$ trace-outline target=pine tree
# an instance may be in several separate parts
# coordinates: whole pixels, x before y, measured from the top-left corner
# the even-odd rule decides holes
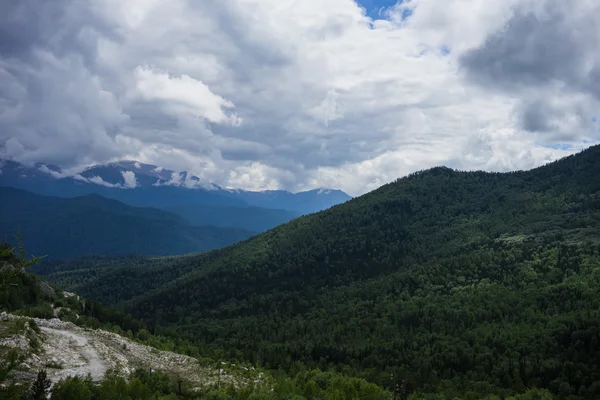
[[[51,380],[47,376],[46,370],[41,370],[38,372],[37,379],[33,383],[31,389],[31,398],[34,400],[46,400],[48,396],[49,391],[51,384]]]

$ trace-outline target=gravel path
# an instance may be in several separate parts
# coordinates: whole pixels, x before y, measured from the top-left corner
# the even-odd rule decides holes
[[[99,330],[84,329],[72,323],[53,319],[48,320],[33,318],[41,329],[42,350],[31,354],[20,366],[20,377],[25,381],[32,381],[39,370],[45,369],[53,384],[64,378],[71,376],[90,376],[96,382],[101,381],[109,368],[126,375],[138,367],[161,371],[181,379],[187,387],[193,390],[204,386],[231,385],[238,387],[249,385],[262,379],[262,373],[246,367],[237,367],[221,362],[219,366],[199,363],[197,359],[188,356],[160,350],[132,341],[115,333]],[[29,348],[29,342],[23,334],[15,334],[10,337],[2,339],[0,343],[8,347]],[[6,322],[18,317],[9,314],[3,316]]]
[[[76,375],[86,377],[89,373],[94,381],[101,381],[108,367],[94,346],[89,343],[88,338],[84,336],[71,331],[42,327],[44,333],[53,338],[48,342],[52,343],[52,347],[48,347],[46,356],[51,360],[60,360],[60,363],[64,365],[64,369],[56,369],[52,371],[55,378],[61,378]]]

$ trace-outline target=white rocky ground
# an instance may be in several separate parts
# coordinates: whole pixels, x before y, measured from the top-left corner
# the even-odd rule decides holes
[[[261,374],[247,368],[225,365],[226,370],[202,365],[194,358],[145,346],[113,333],[101,330],[83,329],[69,322],[64,322],[57,319],[47,320],[35,319],[42,331],[42,351],[31,353],[21,367],[24,376],[45,367],[49,377],[54,383],[67,376],[79,375],[84,376],[90,375],[94,381],[101,380],[108,369],[117,369],[125,374],[139,367],[162,371],[181,379],[191,388],[216,385],[219,381],[221,385],[243,386],[256,383],[262,379]],[[26,350],[29,346],[28,340],[19,333],[0,340],[0,347],[16,347]],[[7,319],[17,318],[8,314]]]

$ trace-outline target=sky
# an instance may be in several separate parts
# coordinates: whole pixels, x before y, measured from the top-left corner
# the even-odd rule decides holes
[[[202,179],[226,187],[260,190],[278,188],[297,191],[320,187],[339,188],[354,196],[365,193],[408,173],[440,165],[462,170],[506,171],[536,167],[599,142],[600,60],[600,2],[593,0],[503,0],[406,0],[399,3],[387,0],[190,0],[22,0],[0,2],[0,157],[26,163],[50,163],[74,172],[88,165],[126,159],[194,173]]]

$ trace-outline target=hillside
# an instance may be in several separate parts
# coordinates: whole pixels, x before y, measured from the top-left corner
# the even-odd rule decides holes
[[[176,336],[156,336],[149,332],[144,324],[128,315],[49,285],[27,271],[37,260],[24,258],[21,251],[0,242],[0,399],[36,399],[73,400],[110,399],[130,400],[171,399],[245,399],[332,398],[341,399],[366,398],[377,400],[390,399],[390,393],[375,385],[366,381],[329,372],[303,370],[291,377],[278,373],[277,377],[248,363],[217,360],[205,357],[196,346]]]
[[[240,228],[255,232],[262,232],[280,225],[300,216],[299,213],[290,211],[257,207],[221,206],[215,206],[192,204],[174,206],[164,209],[167,211],[180,216],[197,226],[214,226],[232,228]]]
[[[193,226],[182,217],[158,209],[132,207],[119,202],[94,195],[66,199],[62,198],[41,196],[11,188],[0,188],[0,237],[11,240],[19,230],[28,243],[29,250],[36,255],[47,254],[53,258],[67,258],[90,254],[116,255],[121,254],[143,254],[156,255],[179,254],[203,251],[225,246],[248,238],[253,233],[240,229]]]
[[[405,392],[442,393],[446,396],[479,398],[492,392],[503,397],[535,387],[547,388],[557,395],[600,398],[600,179],[600,147],[593,147],[579,154],[531,171],[507,173],[461,172],[442,167],[416,173],[363,196],[323,212],[298,219],[226,249],[169,261],[147,274],[140,270],[134,286],[118,287],[116,276],[124,271],[117,268],[93,281],[86,282],[86,295],[117,302],[127,298],[126,308],[156,327],[170,326],[215,355],[238,348],[237,356],[277,368],[295,368],[297,360],[311,367],[335,368],[356,373],[378,383],[388,382],[391,371],[402,378]],[[152,281],[155,276],[164,276],[161,287]]]

